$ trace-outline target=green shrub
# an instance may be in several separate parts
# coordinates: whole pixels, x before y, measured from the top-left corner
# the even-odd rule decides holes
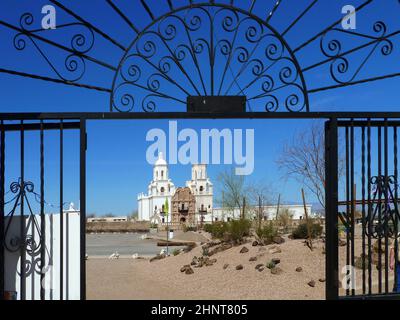
[[[212,232],[213,225],[211,224],[205,224],[203,227],[204,231],[209,233],[213,233]]]
[[[172,253],[174,255],[172,256],[176,256],[179,255],[180,251],[179,249],[174,249]]]
[[[210,232],[213,238],[221,239],[224,237],[225,233],[227,233],[229,228],[228,227],[228,223],[224,222],[217,222],[213,224],[212,224],[209,231],[207,232]]]
[[[276,227],[274,225],[272,221],[270,221],[269,224],[264,226],[256,231],[256,233],[260,240],[261,240],[265,243],[263,244],[269,244],[273,242],[273,238],[277,236],[278,235],[278,231]]]
[[[185,233],[191,231],[197,231],[197,227],[193,226],[183,225],[182,227],[182,231]]]
[[[250,236],[251,221],[246,219],[241,219],[239,220],[233,220],[229,222],[218,222],[211,224],[207,224],[204,226],[204,230],[212,235],[213,238],[219,239],[223,239],[229,241],[233,241],[238,242],[246,236]]]
[[[228,223],[228,237],[232,240],[236,242],[244,238],[242,237],[248,236],[250,235],[251,221],[246,219],[241,219],[239,220],[233,220],[229,222]]]
[[[307,239],[308,237],[308,232],[307,223],[300,223],[294,231],[293,229],[292,235],[293,239]],[[311,237],[314,238],[321,236],[323,229],[323,228],[319,223],[315,223],[311,221],[312,222],[309,222],[310,225]]]

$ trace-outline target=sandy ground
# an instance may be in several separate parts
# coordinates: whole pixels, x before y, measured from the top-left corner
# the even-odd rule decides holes
[[[159,299],[163,300],[188,299],[280,299],[325,299],[325,283],[318,280],[325,278],[325,256],[322,242],[315,243],[315,251],[310,251],[301,240],[288,240],[280,246],[282,253],[270,254],[267,249],[271,246],[266,246],[267,251],[260,252],[260,247],[252,247],[250,243],[246,245],[250,252],[240,254],[241,245],[212,256],[218,260],[213,266],[199,268],[193,268],[195,274],[189,275],[180,272],[180,268],[184,265],[189,264],[194,256],[201,256],[201,248],[197,247],[192,252],[152,262],[145,260],[121,259],[117,260],[99,259],[88,259],[87,264],[87,299]],[[280,258],[281,262],[278,266],[284,271],[281,275],[273,275],[268,268],[261,272],[254,269],[257,264],[269,262],[273,258]],[[313,279],[316,284],[313,289],[307,283]],[[257,255],[257,261],[249,263],[249,258]],[[244,270],[236,270],[235,266],[243,264]],[[298,266],[302,267],[303,272],[295,272]],[[227,270],[223,269],[224,264],[229,264]]]

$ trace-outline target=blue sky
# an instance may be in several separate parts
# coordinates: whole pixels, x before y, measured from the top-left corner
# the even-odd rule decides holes
[[[149,144],[145,140],[146,132],[153,128],[166,128],[168,122],[156,120],[138,121],[88,121],[87,181],[88,213],[106,214],[111,212],[115,214],[128,214],[136,208],[136,195],[146,189],[151,177],[151,166],[145,162],[145,150]],[[178,122],[179,128],[255,128],[255,172],[248,179],[252,181],[263,181],[274,188],[275,194],[281,193],[285,201],[300,202],[300,184],[282,178],[283,173],[278,171],[275,162],[284,144],[310,125],[311,121],[256,120],[226,121],[201,121],[187,120]],[[0,73],[1,112],[109,111],[109,94],[13,76]],[[310,94],[311,111],[398,111],[399,101],[399,77],[379,82]],[[341,7],[346,4],[359,5],[363,1],[336,1],[320,0],[309,14],[285,38],[292,48],[296,48],[303,41],[341,17]],[[1,67],[55,77],[48,65],[33,48],[17,51],[12,44],[15,33],[0,25],[0,43],[2,55]],[[69,2],[70,6],[95,25],[104,27],[117,41],[127,45],[134,39],[134,35],[124,22],[117,16],[103,0],[95,0],[84,2]],[[375,21],[385,20],[389,33],[399,29],[400,6],[397,0],[376,1],[357,15],[358,29],[373,35],[372,26]],[[65,143],[65,201],[78,202],[78,149],[77,132],[66,133]],[[46,200],[55,205],[58,201],[58,137],[56,132],[46,134]],[[378,53],[369,60],[360,76],[377,76],[390,73],[400,72],[400,61],[399,36],[393,38],[394,48],[391,56],[383,57]],[[36,18],[36,22],[40,21],[42,7],[47,1],[22,0],[18,1],[4,0],[1,5],[0,19],[18,26],[19,17],[25,12],[32,12]],[[271,26],[282,32],[310,1],[285,0],[271,21]],[[39,159],[37,133],[26,136],[32,143],[27,145],[26,176],[38,185]],[[7,185],[18,176],[18,137],[11,133],[7,139]],[[114,73],[88,63],[86,73],[80,82],[109,87]],[[121,51],[102,39],[96,39],[96,44],[91,54],[115,66],[121,57]],[[139,27],[143,27],[149,23],[147,16],[137,1],[118,0],[118,4],[135,23]],[[303,68],[320,60],[319,42],[315,42],[296,55]],[[327,85],[328,68],[321,68],[305,74],[308,89]],[[177,186],[183,185],[190,175],[189,166],[170,166],[170,175]],[[275,1],[258,1],[254,10],[261,15],[274,5]],[[209,174],[214,182],[220,171],[225,170],[226,166],[209,166]],[[61,11],[57,17],[59,23],[74,21]],[[165,11],[165,5],[153,4],[154,12],[157,16]],[[56,61],[61,55],[48,47],[48,54]],[[61,42],[68,41],[57,34],[45,34]],[[359,40],[349,39],[343,43],[350,46],[357,44]],[[356,61],[362,60],[368,52],[362,51]],[[248,7],[250,1],[240,1],[239,6]],[[176,6],[186,1],[173,1]],[[310,203],[317,201],[308,195]],[[357,62],[350,67],[357,68]]]

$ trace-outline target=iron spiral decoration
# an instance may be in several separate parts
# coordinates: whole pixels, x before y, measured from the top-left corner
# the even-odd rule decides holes
[[[70,23],[57,25],[57,29],[52,31],[62,30],[67,33],[62,36],[70,40],[68,45],[64,46],[68,51],[62,57],[61,62],[54,59],[57,55],[52,54],[44,46],[43,42],[36,39],[33,35],[38,35],[47,31],[41,28],[33,29],[34,21],[34,16],[30,13],[24,13],[20,18],[19,25],[22,32],[17,33],[14,37],[13,42],[15,49],[22,51],[26,49],[29,43],[33,46],[43,59],[57,76],[60,79],[67,82],[77,82],[85,75],[86,69],[86,59],[82,56],[91,50],[94,45],[94,34],[92,29],[81,23]]]
[[[308,111],[309,105],[305,83],[298,62],[283,38],[268,24],[250,13],[229,6],[215,5],[192,6],[179,9],[156,20],[139,34],[131,44],[120,62],[113,81],[112,92],[110,101],[112,110],[121,112],[138,111],[153,112],[160,108],[164,111],[168,111],[168,105],[179,104],[185,108],[187,96],[246,96],[249,108],[253,103],[263,108],[255,111],[291,111],[295,112]]]
[[[348,84],[356,80],[359,75],[369,61],[375,55],[389,56],[393,52],[394,46],[387,32],[386,24],[382,21],[376,21],[372,27],[373,35],[364,34],[357,32],[350,31],[339,28],[332,28],[321,37],[320,42],[320,49],[324,56],[330,60],[329,70],[331,79],[339,84]],[[351,58],[352,50],[346,49],[344,44],[349,43],[349,38],[353,44],[357,39],[369,41],[358,50],[365,50],[365,54],[364,58],[360,59],[359,56],[352,63]],[[350,37],[348,38],[342,34],[344,34]]]
[[[398,202],[394,195],[395,194],[394,190],[397,186],[396,176],[376,176],[371,178],[370,182],[373,194],[372,201],[378,204],[373,205],[366,218],[365,229],[366,235],[377,239],[386,237],[392,238],[397,236],[397,224],[400,220],[400,214],[398,208]]]
[[[12,208],[9,213],[7,222],[5,226],[4,246],[7,251],[11,253],[18,253],[22,248],[31,259],[27,259],[24,261],[25,265],[25,274],[28,275],[34,272],[41,273],[42,266],[41,255],[40,255],[42,248],[45,244],[42,243],[41,230],[36,217],[32,211],[28,195],[31,194],[35,195],[33,182],[27,181],[22,181],[22,179],[17,179],[19,180],[10,184],[10,193],[15,195],[10,203],[12,204]],[[24,231],[22,236],[20,235],[15,236],[11,235],[11,228],[16,212],[17,207],[19,207],[23,198],[29,211],[26,226],[24,224]]]

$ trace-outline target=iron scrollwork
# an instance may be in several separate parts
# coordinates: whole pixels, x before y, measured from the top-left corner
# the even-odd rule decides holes
[[[15,35],[13,41],[14,46],[17,50],[21,51],[25,50],[27,46],[27,42],[31,43],[44,60],[58,77],[62,80],[68,82],[77,82],[83,77],[86,71],[86,60],[81,56],[87,53],[93,48],[95,39],[93,31],[87,25],[80,23],[70,23],[57,25],[57,29],[50,31],[55,32],[62,30],[71,33],[69,44],[66,46],[59,44],[68,54],[64,57],[61,65],[52,58],[50,51],[45,48],[46,43],[34,36],[46,32],[50,32],[41,28],[35,29],[32,28],[34,24],[34,16],[30,13],[24,13],[20,18],[19,26],[22,31]],[[64,37],[68,37],[64,33]]]
[[[4,246],[7,251],[11,253],[15,253],[23,250],[32,259],[25,259],[25,274],[28,275],[34,272],[41,274],[42,265],[41,254],[42,246],[46,246],[42,241],[42,231],[36,217],[32,211],[28,195],[37,195],[34,190],[34,184],[29,181],[23,181],[19,178],[18,182],[11,183],[10,188],[10,193],[14,195],[13,199],[8,203],[12,203],[12,208],[7,216],[8,218],[5,227]],[[17,207],[21,205],[21,201],[24,201],[29,211],[27,219],[27,223],[23,222],[23,234],[16,235],[11,232],[12,225],[15,217]],[[25,216],[20,216],[20,219],[25,219]]]
[[[378,21],[373,24],[372,29],[375,35],[369,35],[342,29],[340,28],[332,28],[321,37],[320,42],[320,49],[323,55],[330,60],[329,71],[330,69],[330,76],[336,83],[344,85],[351,83],[356,80],[358,76],[370,59],[379,52],[383,56],[389,56],[393,51],[394,46],[387,32],[386,24],[382,21]],[[358,63],[353,68],[350,59],[351,53],[359,52],[365,49],[366,53],[364,58],[357,57],[354,62]],[[353,44],[363,40],[369,41],[354,49],[344,50],[346,41]],[[339,36],[344,34],[349,36],[351,41],[345,36],[339,39]]]
[[[140,109],[150,113],[161,106],[165,107],[167,103],[176,102],[186,106],[186,96],[227,95],[240,95],[247,96],[249,105],[253,101],[257,101],[257,105],[263,105],[265,109],[256,111],[277,111],[283,108],[289,111],[308,111],[309,107],[306,87],[302,74],[296,59],[282,37],[264,21],[252,15],[229,6],[203,5],[177,10],[153,22],[150,26],[140,33],[132,43],[121,61],[113,82],[111,105],[112,110],[127,112]]]
[[[373,194],[371,203],[376,203],[371,209],[366,217],[365,232],[367,236],[371,236],[376,239],[388,237],[391,238],[396,237],[398,230],[396,230],[398,222],[400,221],[400,215],[398,207],[398,199],[395,198],[394,188],[398,188],[396,177],[394,176],[376,176],[371,178],[370,183],[372,187]]]

